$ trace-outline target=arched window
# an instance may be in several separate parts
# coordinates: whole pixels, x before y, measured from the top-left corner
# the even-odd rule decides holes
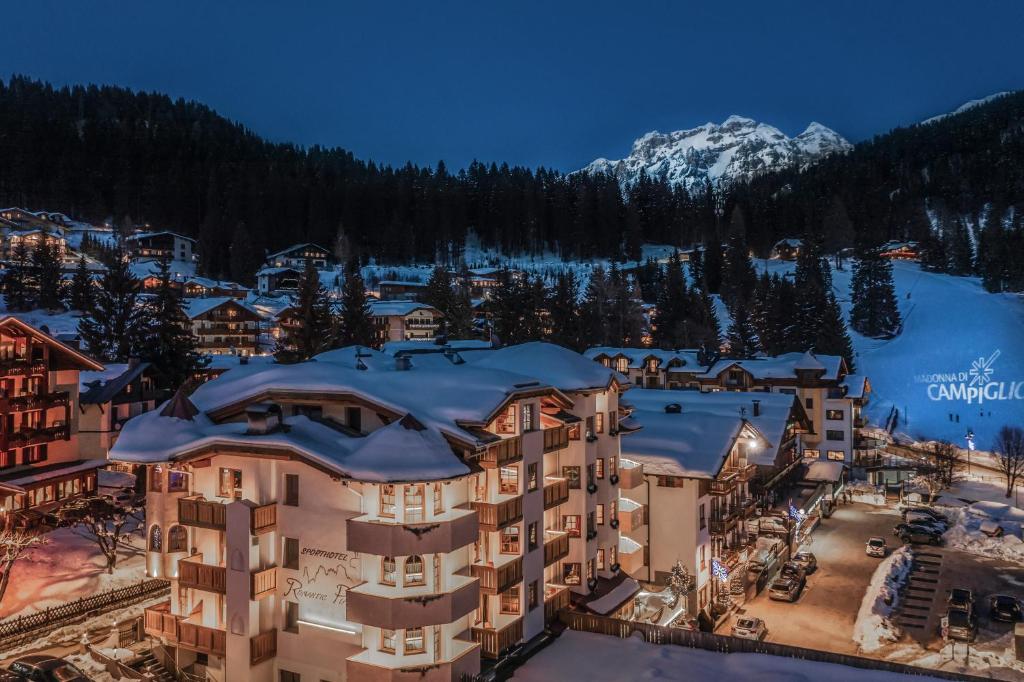
[[[421,585],[425,584],[423,560],[421,556],[417,555],[412,555],[407,558],[405,562],[404,582],[405,586]]]
[[[385,556],[382,558],[380,583],[388,585],[396,585],[396,573],[397,569],[395,560],[393,557]]]
[[[149,551],[159,552],[162,551],[162,534],[160,526],[155,524],[151,528],[149,536]]]
[[[168,532],[168,552],[180,552],[187,551],[188,545],[188,539],[187,530],[184,526],[176,525],[170,528]]]

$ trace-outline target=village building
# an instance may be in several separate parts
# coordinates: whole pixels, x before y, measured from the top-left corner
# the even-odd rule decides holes
[[[567,350],[552,346],[537,352],[508,347],[472,363],[440,353],[396,357],[351,347],[320,354],[315,362],[236,369],[128,422],[110,455],[113,460],[147,466],[147,573],[172,581],[171,599],[145,611],[145,631],[166,647],[178,668],[199,675],[205,670],[223,681],[417,679],[458,681],[479,671],[481,657],[491,658],[540,635],[574,593],[584,599],[599,587],[598,577],[616,575],[618,535],[606,514],[600,526],[594,512],[599,498],[614,501],[619,439],[609,433],[617,406],[617,376]],[[508,368],[527,367],[532,356],[538,368],[577,390],[570,395],[541,377]]]
[[[251,355],[260,353],[261,316],[258,311],[245,302],[229,297],[202,298],[185,299],[183,309],[190,322],[192,332],[197,340],[197,348],[202,352],[208,354]]]
[[[8,487],[8,493],[0,492],[0,513],[16,515],[19,523],[32,524],[64,501],[96,490],[96,470],[106,464],[105,459],[89,459],[80,452],[79,376],[81,372],[102,370],[103,366],[82,353],[14,317],[0,318],[0,483]]]
[[[431,341],[436,337],[443,315],[440,311],[429,305],[412,301],[371,301],[369,306],[375,329],[378,345],[393,341]]]
[[[378,283],[378,295],[380,300],[385,301],[422,301],[427,291],[427,285],[421,282],[407,281],[385,280]]]
[[[141,232],[125,237],[125,243],[132,259],[148,259],[178,261],[184,263],[192,263],[196,241],[192,238],[170,231],[153,231],[149,232]]]
[[[652,348],[593,347],[584,352],[586,357],[613,369],[627,376],[631,384],[644,388],[699,389],[700,383],[698,377],[708,369],[700,361],[700,352],[696,350],[663,350]]]
[[[228,297],[238,299],[245,299],[248,295],[250,290],[240,284],[231,281],[219,280],[195,276],[184,279],[182,295],[187,298]]]
[[[779,240],[773,246],[771,254],[772,258],[784,260],[797,260],[803,245],[802,239],[789,237]]]
[[[882,257],[897,260],[907,260],[916,261],[920,259],[920,248],[918,243],[913,241],[903,242],[895,240],[886,243],[882,246],[880,254]]]
[[[293,294],[297,292],[303,269],[286,266],[268,266],[261,269],[256,273],[258,294],[264,296],[286,294]]]
[[[865,378],[850,374],[842,357],[795,352],[773,357],[720,360],[699,377],[701,391],[774,392],[797,396],[810,419],[809,431],[802,440],[801,457],[845,462],[849,467],[853,462],[855,429],[864,425],[861,410],[868,398],[870,384]]]
[[[294,245],[268,256],[266,262],[268,267],[275,268],[292,268],[301,272],[306,266],[306,261],[311,261],[314,267],[318,269],[326,269],[332,260],[332,254],[330,250],[313,243],[303,243]]]
[[[82,456],[91,459],[105,459],[124,425],[130,419],[155,408],[169,397],[169,390],[165,379],[152,363],[132,359],[127,363],[108,364],[102,371],[85,371],[80,373],[79,424],[79,448]]]

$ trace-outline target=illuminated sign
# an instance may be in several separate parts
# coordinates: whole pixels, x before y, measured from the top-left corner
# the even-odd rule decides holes
[[[964,401],[969,405],[995,401],[1024,400],[1024,380],[1016,381],[998,381],[994,379],[995,372],[994,365],[1002,352],[997,350],[987,357],[980,357],[973,361],[970,369],[956,372],[916,375],[915,382],[927,384],[926,390],[929,399],[933,401]]]

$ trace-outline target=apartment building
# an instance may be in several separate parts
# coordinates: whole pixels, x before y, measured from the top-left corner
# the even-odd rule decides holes
[[[197,346],[201,352],[210,354],[253,355],[258,353],[261,317],[258,311],[247,303],[231,297],[211,297],[207,298],[185,299],[183,308],[191,324],[192,332],[197,338]]]
[[[125,238],[125,243],[132,258],[139,259],[171,260],[188,263],[192,262],[195,248],[196,240],[192,238],[170,231],[153,231],[136,233]]]
[[[654,348],[593,347],[584,352],[584,356],[615,370],[628,377],[630,384],[644,388],[699,389],[700,383],[698,379],[707,369],[706,365],[701,364],[698,350],[662,350]]]
[[[371,301],[369,305],[370,311],[376,331],[378,345],[395,341],[430,341],[436,337],[443,314],[435,308],[429,305],[412,301]]]
[[[17,515],[19,523],[33,523],[64,500],[96,489],[96,470],[106,464],[105,459],[86,459],[79,450],[79,372],[103,370],[103,366],[80,352],[14,317],[5,317],[0,320],[0,484],[6,486],[6,492],[0,490],[0,513]]]
[[[765,483],[797,461],[798,441],[806,421],[796,398],[782,394],[748,395],[732,393],[702,393],[693,391],[633,389],[628,396],[630,415],[622,424],[630,430],[622,437],[619,511],[623,569],[639,580],[664,586],[673,567],[679,562],[695,580],[688,603],[680,606],[679,618],[711,617],[716,599],[731,588],[729,577],[740,580],[739,588],[745,588],[746,573],[737,569],[748,560],[748,521],[758,507]]]
[[[323,353],[307,363],[240,365],[199,387],[189,398],[180,392],[160,410],[146,413],[128,422],[110,455],[113,460],[147,466],[150,491],[147,496],[148,574],[172,580],[171,600],[146,611],[146,630],[187,673],[207,670],[219,680],[456,680],[478,671],[481,657],[497,657],[518,643],[536,637],[570,600],[570,589],[584,597],[597,584],[584,577],[596,564],[597,544],[617,545],[612,532],[582,540],[587,517],[579,489],[574,499],[563,466],[574,425],[597,426],[596,407],[614,411],[615,374],[583,360],[590,395],[574,398],[540,377],[502,367],[521,363],[512,348],[493,353],[486,363],[464,361],[457,353],[390,356],[366,349],[346,348]],[[535,369],[579,355],[553,345]],[[577,429],[578,446],[597,456],[600,438],[590,439]]]
[[[801,457],[841,461],[852,466],[854,449],[854,429],[864,425],[861,410],[868,400],[870,385],[865,377],[850,374],[842,357],[821,355],[806,352],[785,354],[780,356],[737,360],[721,359],[699,377],[701,391],[773,392],[797,396],[806,412],[810,421],[808,434],[803,435]]]

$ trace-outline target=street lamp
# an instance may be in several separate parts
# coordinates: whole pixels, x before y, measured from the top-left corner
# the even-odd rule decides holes
[[[975,450],[975,446],[974,435],[973,430],[969,429],[968,430],[965,437],[966,438],[967,446],[968,472],[969,476],[971,473],[971,452]]]

